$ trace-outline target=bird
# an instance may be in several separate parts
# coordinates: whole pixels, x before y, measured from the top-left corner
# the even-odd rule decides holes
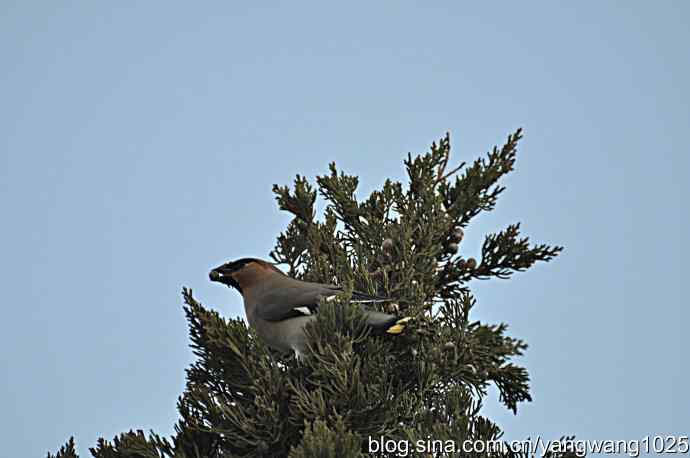
[[[340,286],[303,281],[288,276],[273,264],[257,258],[242,258],[222,265],[211,270],[209,274],[210,280],[236,289],[243,297],[245,312],[249,325],[268,346],[281,352],[294,352],[297,359],[304,358],[307,346],[307,339],[304,326],[316,318],[320,301],[330,301],[345,290]],[[366,324],[376,333],[395,335],[401,334],[411,317],[401,318],[395,315],[364,309]],[[351,302],[359,304],[378,303],[392,300],[355,291],[352,295]]]

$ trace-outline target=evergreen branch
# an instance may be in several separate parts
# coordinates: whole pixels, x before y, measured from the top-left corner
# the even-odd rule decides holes
[[[297,175],[294,182],[294,193],[291,193],[287,186],[280,187],[274,184],[273,191],[276,195],[280,210],[288,211],[307,224],[313,221],[314,217],[314,204],[316,200],[316,193],[305,178]]]
[[[317,181],[321,195],[330,203],[328,208],[332,208],[338,219],[344,223],[346,230],[362,231],[364,225],[368,223],[367,219],[362,220],[364,212],[360,210],[355,194],[359,181],[358,177],[345,175],[344,173],[338,173],[335,163],[331,163],[329,167],[331,174],[328,176],[318,176]]]
[[[152,434],[147,438],[142,430],[130,431],[115,437],[112,442],[104,440],[103,438],[99,439],[96,447],[89,449],[93,457],[98,458],[132,457],[143,458],[171,458],[178,455],[171,454],[169,449],[161,446],[160,438]]]
[[[48,451],[47,458],[79,458],[76,449],[74,439],[73,437],[70,437],[68,441],[60,448],[58,452],[54,455],[49,452]]]
[[[506,188],[496,185],[499,179],[514,169],[517,144],[522,137],[522,129],[518,129],[515,133],[509,136],[506,143],[500,150],[495,146],[485,159],[477,159],[465,172],[462,176],[457,178],[454,185],[444,182],[438,187],[443,199],[444,206],[459,226],[464,227],[468,224],[470,220],[482,211],[491,211],[495,206],[498,197]]]
[[[331,429],[326,421],[321,420],[317,420],[311,423],[305,422],[304,428],[305,432],[302,442],[297,446],[292,448],[289,453],[288,458],[363,458],[370,455],[363,452],[363,443],[359,436],[348,430],[343,420],[337,417]]]
[[[487,235],[482,247],[482,260],[479,266],[466,272],[468,277],[483,279],[494,277],[507,279],[515,272],[523,272],[538,261],[548,262],[558,255],[564,248],[559,246],[551,246],[543,244],[530,246],[528,237],[520,238],[520,223],[510,225],[509,227],[497,234],[491,234]]]

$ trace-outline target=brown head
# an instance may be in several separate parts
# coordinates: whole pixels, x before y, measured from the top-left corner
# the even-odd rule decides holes
[[[212,270],[209,275],[211,281],[218,282],[234,288],[243,294],[243,289],[246,290],[267,277],[276,273],[284,275],[282,271],[277,268],[272,264],[262,260],[254,258],[243,258],[238,260],[226,263]]]

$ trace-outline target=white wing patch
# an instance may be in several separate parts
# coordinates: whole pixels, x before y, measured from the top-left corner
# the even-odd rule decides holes
[[[303,314],[304,315],[311,315],[312,313],[310,309],[309,308],[305,306],[300,306],[302,307],[296,307],[293,309]]]

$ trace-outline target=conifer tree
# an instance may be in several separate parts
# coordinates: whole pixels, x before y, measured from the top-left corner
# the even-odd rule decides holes
[[[472,319],[471,313],[476,304],[469,287],[473,279],[507,279],[541,261],[548,262],[561,252],[562,247],[529,243],[517,223],[484,237],[479,260],[466,255],[463,232],[480,213],[493,210],[504,189],[499,180],[513,170],[521,130],[515,131],[501,148],[494,147],[486,157],[450,169],[450,140],[448,135],[432,145],[430,152],[406,159],[407,184],[389,180],[363,200],[357,200],[358,178],[338,170],[335,164],[313,184],[298,174],[292,186],[273,186],[279,208],[293,216],[270,255],[292,277],[311,281],[343,284],[350,293],[353,289],[396,299],[385,311],[413,317],[404,334],[392,338],[370,336],[360,309],[348,303],[349,293],[321,305],[317,320],[308,326],[309,348],[306,358],[296,360],[292,354],[280,354],[266,347],[240,318],[223,318],[217,311],[204,307],[186,287],[183,295],[195,361],[187,371],[187,387],[178,402],[180,418],[170,439],[140,431],[124,433],[110,442],[102,439],[90,450],[94,457],[176,457],[180,458],[251,457],[367,457],[373,441],[409,441],[409,456],[418,456],[411,447],[419,441],[488,441],[502,438],[501,428],[483,415],[481,408],[490,386],[495,385],[506,408],[516,413],[521,402],[531,401],[528,372],[513,360],[527,348],[525,342],[507,335],[507,324],[486,324]],[[457,454],[464,456],[522,456],[526,454],[504,450]],[[76,458],[72,439],[56,454],[47,457]],[[326,202],[325,212],[319,218],[315,206],[319,194]],[[438,450],[421,456],[450,456]],[[394,452],[378,451],[376,456],[397,456]],[[550,456],[566,456],[570,453],[554,453]]]

